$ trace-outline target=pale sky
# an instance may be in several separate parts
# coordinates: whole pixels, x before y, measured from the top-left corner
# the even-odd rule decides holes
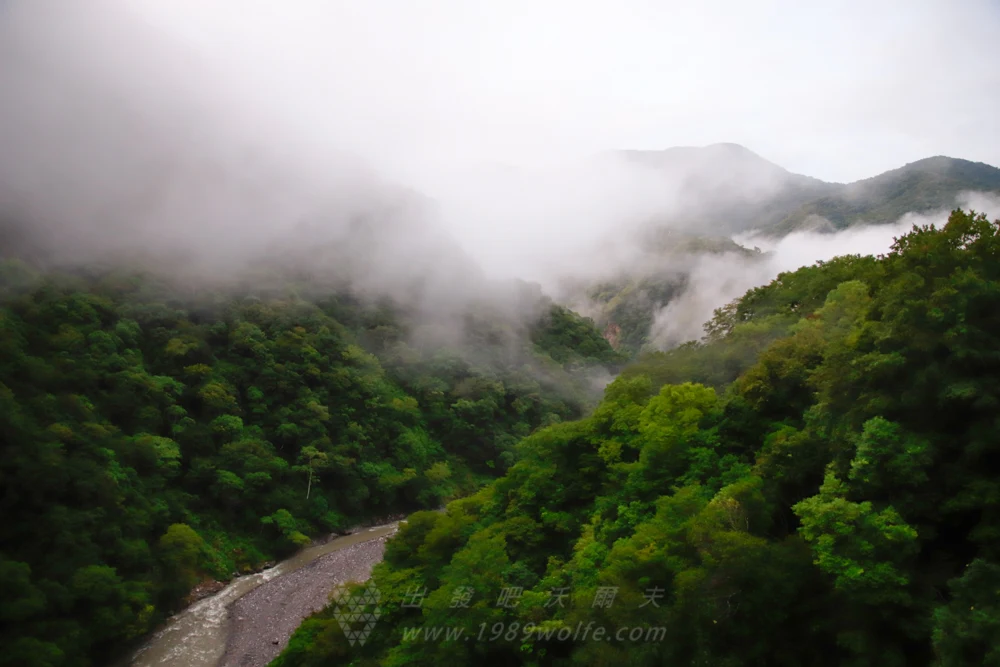
[[[1000,31],[1000,2],[983,0],[703,1],[614,0],[129,0],[153,26],[184,40],[213,61],[230,80],[254,89],[260,104],[287,116],[319,140],[345,145],[374,160],[414,171],[431,161],[512,163],[577,156],[615,148],[651,149],[722,142],[736,142],[793,171],[839,182],[864,178],[927,156],[941,154],[1000,165],[1000,63],[995,40]]]
[[[660,149],[734,141],[794,172],[840,182],[866,178],[922,158],[940,154],[1000,165],[1000,2],[981,0],[699,1],[623,0],[0,0],[0,214],[43,223],[69,257],[114,248],[175,249],[220,267],[282,244],[311,246],[348,236],[358,218],[390,223],[365,252],[351,252],[372,284],[408,284],[410,274],[438,270],[441,285],[463,274],[469,256],[489,275],[550,281],[565,275],[592,276],[631,265],[636,243],[627,226],[691,221],[705,192],[662,170],[641,169],[611,159],[583,160],[612,149]],[[688,325],[748,286],[738,266],[731,284],[702,289]],[[769,170],[754,168],[726,188],[764,197],[781,182]],[[805,265],[820,257],[820,244],[788,246],[788,263]],[[883,252],[888,244],[848,235],[853,252]],[[399,183],[432,199],[433,207],[399,197]]]

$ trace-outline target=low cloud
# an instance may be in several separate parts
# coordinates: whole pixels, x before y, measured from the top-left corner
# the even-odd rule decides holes
[[[655,336],[661,346],[696,337],[714,308],[780,272],[846,252],[883,251],[899,228],[890,227],[828,235],[796,234],[776,242],[743,240],[772,252],[760,262],[738,256],[673,256],[667,263],[646,249],[648,228],[699,230],[722,237],[727,229],[702,229],[706,212],[725,190],[736,213],[780,190],[789,173],[724,144],[702,155],[710,162],[692,167],[687,149],[655,154],[656,168],[598,149],[635,146],[650,148],[733,139],[752,143],[759,135],[720,121],[744,116],[727,105],[758,99],[756,74],[771,72],[775,63],[798,63],[775,50],[761,63],[713,49],[705,71],[719,79],[710,86],[727,104],[717,103],[702,77],[674,68],[673,48],[659,29],[662,24],[689,38],[735,12],[764,32],[773,20],[738,3],[717,2],[705,12],[657,10],[644,19],[629,12],[575,11],[570,16],[549,7],[530,20],[496,3],[487,16],[464,5],[379,9],[379,3],[162,0],[9,0],[0,7],[0,222],[4,252],[26,251],[51,266],[124,259],[192,281],[224,281],[271,266],[291,267],[322,282],[346,284],[361,293],[392,296],[441,329],[457,313],[488,294],[498,312],[514,317],[534,315],[512,278],[531,279],[556,294],[567,277],[586,284],[624,271],[688,275],[685,293],[658,313]],[[980,24],[965,13],[922,7],[912,25],[925,32],[946,13],[951,25]],[[647,62],[648,55],[669,70],[677,93],[653,71],[639,72],[624,65]],[[613,26],[617,36],[594,50],[593,27]],[[536,29],[563,25],[565,50]],[[775,44],[745,32],[742,19],[726,30],[736,38]],[[763,142],[767,155],[781,161],[790,148]],[[694,105],[668,118],[661,114],[690,96]],[[632,134],[639,108],[644,108],[646,135]],[[725,81],[735,60],[741,64],[738,80]],[[652,90],[659,98],[652,107],[639,102]],[[573,82],[565,91],[552,85],[555,80]],[[878,19],[897,25],[892,11]],[[795,127],[808,115],[796,110]],[[510,49],[518,36],[526,48]],[[681,155],[684,170],[670,166]]]
[[[747,247],[758,247],[765,253],[757,257],[747,257],[731,253],[702,256],[690,271],[687,285],[682,295],[661,309],[656,315],[650,336],[651,344],[658,349],[666,349],[703,336],[703,323],[711,319],[715,309],[742,295],[751,288],[769,283],[781,273],[844,255],[878,255],[888,251],[895,239],[910,231],[914,225],[943,225],[948,220],[949,210],[928,215],[908,214],[892,225],[864,226],[853,227],[833,233],[797,232],[778,239],[761,236],[736,237],[736,241]],[[1000,197],[992,193],[964,192],[956,198],[956,207],[987,214],[991,219],[1000,218]]]

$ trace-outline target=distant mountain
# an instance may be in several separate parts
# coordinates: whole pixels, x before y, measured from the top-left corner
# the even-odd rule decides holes
[[[769,254],[734,243],[731,236],[754,230],[770,236],[782,236],[797,230],[834,231],[854,225],[894,223],[908,213],[931,213],[956,208],[960,193],[968,191],[1000,193],[1000,169],[984,164],[940,156],[922,160],[868,179],[846,184],[830,183],[790,172],[741,146],[729,143],[700,147],[679,147],[658,151],[618,151],[611,156],[641,170],[645,180],[653,169],[655,183],[662,181],[666,206],[628,234],[616,230],[600,242],[596,254],[608,268],[602,275],[566,276],[558,290],[562,302],[592,318],[612,347],[631,356],[650,346],[676,344],[675,339],[654,339],[657,319],[680,335],[689,335],[689,327],[669,324],[699,316],[702,297],[693,293],[692,277],[701,265],[722,267],[718,258],[724,256],[727,276],[766,271],[760,263]],[[727,296],[720,291],[704,298],[722,303]],[[680,306],[687,297],[690,307]]]
[[[835,187],[831,193],[808,203],[793,211],[770,230],[776,234],[784,234],[807,225],[810,220],[822,219],[828,221],[837,230],[859,223],[882,224],[895,222],[907,213],[927,213],[955,207],[957,196],[964,191],[1000,192],[1000,169],[986,164],[942,156],[937,156],[917,161],[874,177]]]
[[[805,227],[834,230],[857,224],[880,224],[894,222],[905,214],[949,210],[956,206],[956,197],[963,191],[1000,192],[1000,169],[986,164],[941,156],[924,159],[874,177],[848,184],[830,183],[790,172],[738,144],[724,143],[701,147],[677,147],[659,151],[619,151],[614,154],[634,165],[659,171],[680,193],[676,208],[661,220],[649,221],[652,226],[664,225],[710,235],[726,235],[756,229],[780,235]]]
[[[725,143],[701,147],[677,147],[659,151],[618,151],[617,156],[634,165],[659,171],[677,189],[678,197],[668,219],[649,221],[654,227],[660,223],[700,234],[727,235],[758,227],[768,227],[779,223],[793,211],[836,191],[837,186],[811,177],[792,173],[737,144]]]

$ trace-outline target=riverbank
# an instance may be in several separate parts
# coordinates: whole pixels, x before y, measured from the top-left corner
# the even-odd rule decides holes
[[[229,611],[228,639],[220,667],[265,667],[286,647],[292,634],[305,618],[325,607],[335,586],[352,581],[362,582],[368,579],[375,564],[382,559],[386,542],[394,531],[344,548],[319,558],[293,572],[273,579],[259,586],[233,603]]]
[[[114,664],[123,667],[217,667],[221,664],[265,665],[283,649],[294,630],[311,611],[325,605],[329,594],[338,582],[370,577],[371,568],[381,559],[386,540],[397,531],[399,521],[365,529],[359,527],[353,533],[320,541],[271,568],[254,574],[235,578],[223,590],[200,601],[176,614],[128,657]],[[258,589],[272,583],[279,584],[238,607],[238,602]],[[255,632],[269,643],[263,648],[249,637]],[[230,643],[230,632],[245,633]],[[275,636],[271,630],[279,625],[283,630]],[[303,570],[307,571],[298,577],[293,576]]]
[[[277,561],[267,561],[252,569],[241,573],[236,573],[228,580],[216,580],[207,578],[197,584],[184,599],[182,609],[189,607],[202,600],[217,594],[233,581],[240,577],[259,574],[276,566]],[[342,533],[331,533],[312,540],[306,549],[325,545],[337,539],[364,532],[373,528],[403,521],[408,516],[405,512],[396,514],[384,516],[374,520],[369,520],[355,525],[347,529]],[[442,511],[442,507],[434,511]]]

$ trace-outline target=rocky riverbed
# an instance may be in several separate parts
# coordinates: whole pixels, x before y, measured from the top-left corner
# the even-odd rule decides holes
[[[320,540],[272,568],[234,579],[218,592],[194,591],[209,595],[171,617],[166,624],[150,636],[128,656],[114,663],[116,667],[202,667],[267,665],[285,647],[294,630],[307,615],[325,606],[334,586],[350,581],[364,581],[370,576],[373,566],[381,560],[387,539],[397,532],[398,521],[380,526],[353,529],[350,534]]]
[[[338,584],[368,580],[374,565],[381,560],[389,534],[348,546],[321,557],[293,572],[270,580],[237,600],[229,609],[229,624],[228,639],[220,667],[264,667],[284,649],[294,631],[306,617],[326,606],[333,588]]]

